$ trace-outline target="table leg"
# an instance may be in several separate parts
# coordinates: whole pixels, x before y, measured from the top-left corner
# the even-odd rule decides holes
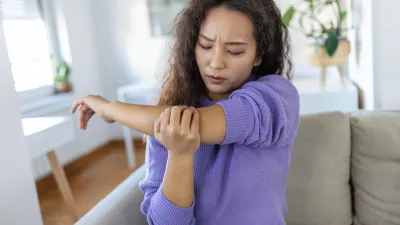
[[[58,188],[63,199],[69,209],[72,213],[76,222],[79,218],[79,216],[72,193],[72,192],[67,179],[63,168],[60,164],[55,151],[54,150],[47,153],[47,157],[49,161],[50,165],[52,169],[52,172],[58,186]]]
[[[344,73],[343,68],[344,67],[337,66],[338,71],[341,79],[341,82],[344,83],[345,81]]]
[[[322,85],[325,85],[326,81],[326,75],[327,67],[325,66],[321,66],[320,82]]]
[[[125,126],[123,126],[123,133],[124,137],[125,149],[128,161],[128,165],[132,170],[135,166],[135,159],[134,150],[134,146],[132,143],[132,137],[131,130],[129,127]]]

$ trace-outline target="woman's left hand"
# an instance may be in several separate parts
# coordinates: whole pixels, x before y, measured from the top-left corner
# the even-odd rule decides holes
[[[87,124],[90,119],[94,114],[98,114],[104,121],[108,123],[112,123],[116,121],[108,116],[106,111],[108,106],[110,102],[103,98],[103,97],[96,95],[88,95],[74,102],[71,108],[71,113],[75,113],[78,107],[80,106],[79,113],[79,128],[85,130],[87,129]]]
[[[192,107],[188,108],[185,106],[173,106],[175,107],[166,108],[160,116],[154,123],[154,134],[156,139],[167,149],[169,154],[175,156],[186,156],[193,157],[195,153],[200,146],[199,121],[200,120],[198,111]]]

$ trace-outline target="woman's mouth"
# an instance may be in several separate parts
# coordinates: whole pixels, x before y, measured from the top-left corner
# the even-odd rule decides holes
[[[226,79],[219,77],[211,76],[207,75],[207,77],[210,82],[210,83],[215,84],[220,84]]]

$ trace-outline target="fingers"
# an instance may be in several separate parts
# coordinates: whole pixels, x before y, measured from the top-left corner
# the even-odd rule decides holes
[[[167,128],[170,122],[171,108],[169,107],[168,109],[167,107],[164,111],[162,115],[161,122],[161,128],[159,129],[163,128]]]
[[[184,106],[174,106],[173,108],[172,106],[171,113],[170,124],[172,124],[176,126],[179,126],[181,122],[182,111],[183,112],[188,107]]]
[[[80,105],[84,104],[84,100],[82,99],[79,100],[74,102],[72,106],[71,107],[71,113],[75,113],[77,109]]]
[[[88,123],[91,118],[95,113],[93,110],[89,109],[86,113],[84,127],[83,129],[85,130],[87,129],[87,125]]]
[[[181,132],[187,133],[190,132],[190,128],[193,114],[195,110],[195,108],[191,107],[189,108],[188,108],[183,112],[181,120]]]
[[[89,108],[85,105],[82,105],[79,110],[79,117],[78,115],[79,127],[80,129],[84,129],[85,123],[86,114]]]
[[[199,132],[200,122],[200,115],[198,111],[196,109],[193,114],[193,117],[191,123],[190,131],[193,132],[197,132],[195,133]]]

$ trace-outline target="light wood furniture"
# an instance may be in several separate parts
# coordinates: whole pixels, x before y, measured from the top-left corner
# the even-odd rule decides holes
[[[348,57],[350,53],[351,46],[349,40],[341,40],[338,45],[338,47],[334,55],[331,58],[326,51],[323,45],[319,45],[315,46],[315,44],[309,44],[306,49],[306,54],[310,63],[315,66],[321,67],[320,82],[322,85],[326,85],[326,73],[327,67],[334,66],[337,68],[342,83],[345,83],[347,78],[344,73],[344,67],[347,62]]]
[[[76,207],[74,198],[69,184],[62,166],[57,157],[55,149],[56,149],[73,140],[74,140],[73,124],[70,117],[40,117],[36,118],[26,118],[22,119],[22,123],[25,137],[27,138],[27,141],[31,158],[33,159],[39,156],[46,155],[50,165],[59,190],[64,200],[75,219],[79,220],[79,214]]]
[[[113,190],[117,186],[128,177],[141,165],[143,165],[145,157],[145,145],[143,145],[141,140],[135,141],[135,153],[136,165],[135,169],[131,169],[121,162],[126,161],[125,146],[123,140],[113,140],[98,147],[89,153],[73,161],[64,167],[65,172],[68,178],[81,217],[89,211]],[[43,225],[71,225],[75,223],[71,215],[64,205],[64,202],[61,196],[53,193],[59,189],[51,176],[47,176],[37,182],[37,189],[41,205],[41,209],[43,220]]]

